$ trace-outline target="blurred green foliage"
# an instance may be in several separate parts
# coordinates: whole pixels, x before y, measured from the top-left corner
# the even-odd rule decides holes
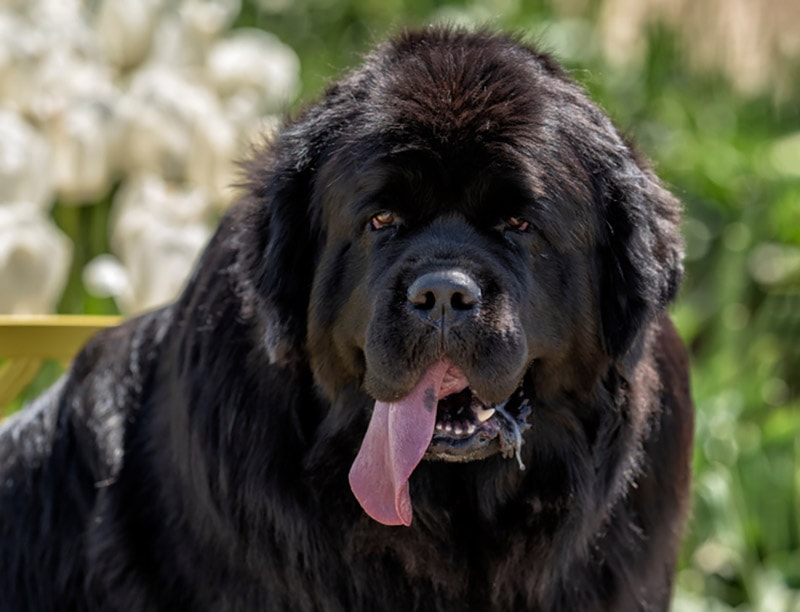
[[[596,24],[601,1],[572,2],[568,12],[555,1],[492,0],[453,3],[428,0],[245,0],[238,25],[263,27],[297,50],[302,64],[303,100],[310,100],[387,33],[434,20],[458,23],[468,20],[515,31],[553,51],[653,161],[659,174],[685,203],[686,279],[673,315],[691,352],[697,416],[694,508],[682,558],[674,610],[727,610],[800,611],[800,103],[790,98],[778,103],[769,91],[744,98],[719,76],[690,70],[679,36],[663,25],[649,28],[644,56],[622,68],[603,60]],[[113,312],[113,303],[88,297],[80,287],[80,269],[92,257],[106,250],[107,200],[91,208],[56,208],[55,217],[75,241],[77,252],[73,278],[60,308],[61,312]]]
[[[518,32],[554,52],[654,162],[659,174],[685,203],[686,275],[682,295],[672,312],[692,355],[694,396],[698,407],[693,515],[685,542],[674,610],[800,610],[800,106],[795,99],[778,103],[769,91],[744,98],[719,76],[691,71],[679,37],[664,25],[649,28],[645,56],[621,69],[603,59],[595,25],[601,2],[587,2],[567,15],[552,1],[437,2],[432,0],[264,0],[245,5],[242,22],[271,30],[299,52],[303,68],[304,100],[312,98],[374,43],[400,27],[425,24],[430,21],[475,21]]]

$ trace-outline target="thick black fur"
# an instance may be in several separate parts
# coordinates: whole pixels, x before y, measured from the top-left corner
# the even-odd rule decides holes
[[[210,610],[455,610],[666,610],[688,501],[692,416],[684,351],[664,310],[676,294],[682,270],[678,204],[607,119],[550,57],[502,35],[432,29],[403,35],[382,46],[250,158],[243,197],[224,218],[183,294],[174,304],[95,336],[55,388],[6,422],[0,433],[0,610]],[[410,478],[414,521],[410,527],[385,527],[366,516],[349,490],[347,475],[364,435],[374,401],[405,396],[429,363],[446,355],[466,373],[475,394],[496,403],[522,387],[533,409],[520,455],[527,469],[497,454],[468,464],[423,461]],[[408,285],[426,271],[453,268],[469,273],[481,288],[481,306],[460,325],[436,331],[408,307]],[[395,222],[376,229],[371,218],[384,209],[395,214]]]

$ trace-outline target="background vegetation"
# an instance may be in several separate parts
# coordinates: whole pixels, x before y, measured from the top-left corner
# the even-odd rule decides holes
[[[660,175],[686,203],[687,278],[673,314],[692,355],[694,394],[698,410],[693,515],[682,556],[674,610],[719,610],[800,611],[800,109],[798,73],[800,18],[794,0],[706,1],[693,4],[680,0],[573,0],[566,2],[495,0],[444,2],[429,0],[253,0],[244,2],[236,26],[256,26],[274,33],[298,53],[301,63],[301,101],[315,97],[325,84],[355,63],[371,44],[397,28],[436,20],[488,24],[515,30],[553,50],[654,162]],[[105,227],[109,199],[92,208],[54,207],[54,217],[76,243],[72,279],[59,306],[62,312],[114,312],[114,301],[90,297],[80,284],[80,271],[88,260],[108,249]]]

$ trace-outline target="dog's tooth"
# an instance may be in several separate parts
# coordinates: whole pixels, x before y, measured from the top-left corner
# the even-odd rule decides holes
[[[459,435],[463,434],[463,431],[461,427],[457,425],[455,427],[454,425],[453,432],[454,434]]]
[[[437,431],[441,431],[443,430],[443,426],[442,423],[438,422],[435,425],[435,430]]]
[[[447,433],[452,433],[453,431],[453,426],[449,423],[445,425],[444,424],[444,428]]]
[[[468,435],[472,435],[476,430],[476,428],[473,424],[469,424],[467,428],[466,432]]]
[[[495,409],[493,408],[486,409],[481,407],[476,410],[476,416],[480,422],[484,422],[491,418],[495,414]]]

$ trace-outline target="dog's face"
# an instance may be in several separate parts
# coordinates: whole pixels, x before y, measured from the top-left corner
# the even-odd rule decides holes
[[[553,204],[546,199],[547,187],[535,185],[498,142],[467,143],[457,156],[426,148],[381,154],[375,159],[363,160],[353,176],[338,178],[346,193],[359,194],[349,201],[325,202],[327,239],[316,274],[310,307],[311,357],[320,380],[341,376],[346,363],[376,401],[397,402],[408,396],[432,365],[447,361],[447,385],[435,393],[441,398],[433,445],[427,456],[456,461],[479,459],[502,449],[502,412],[486,413],[502,404],[507,413],[518,417],[525,401],[517,392],[533,362],[547,368],[561,363],[571,351],[587,363],[600,357],[592,305],[588,234],[560,240],[546,213]],[[582,351],[568,349],[588,334],[593,341]],[[419,117],[402,115],[393,120],[407,126]]]
[[[673,295],[681,272],[675,203],[628,148],[609,121],[549,58],[502,38],[448,32],[437,36],[409,35],[378,50],[362,69],[328,91],[321,108],[312,109],[284,139],[294,151],[299,133],[307,137],[302,160],[294,159],[294,168],[303,167],[305,214],[273,210],[272,224],[294,222],[293,236],[307,236],[305,244],[286,244],[286,250],[307,250],[298,274],[307,273],[310,286],[305,341],[287,334],[287,342],[303,343],[318,384],[332,400],[345,386],[357,384],[376,401],[369,427],[350,479],[357,496],[397,508],[371,513],[384,522],[411,520],[402,489],[420,459],[468,462],[496,454],[517,455],[536,399],[590,392],[598,376],[631,347],[644,324]],[[269,305],[295,330],[297,314],[283,311],[275,300]],[[391,482],[386,491],[374,494],[375,481]]]

